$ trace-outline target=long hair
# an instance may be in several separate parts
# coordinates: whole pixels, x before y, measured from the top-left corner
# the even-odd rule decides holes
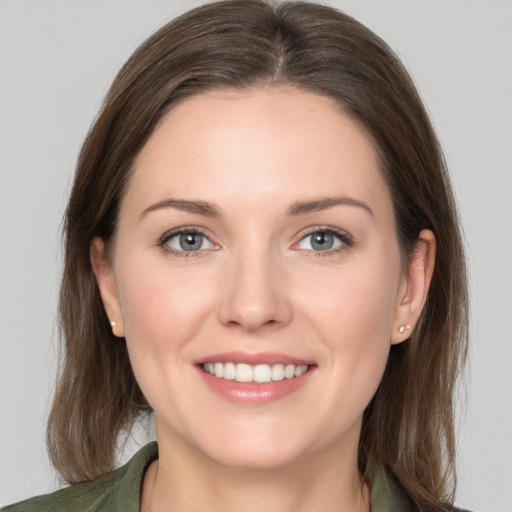
[[[117,439],[140,415],[152,412],[133,375],[125,344],[112,336],[91,266],[88,252],[93,237],[102,237],[108,252],[114,242],[119,208],[134,160],[162,117],[180,101],[216,88],[242,90],[261,85],[288,85],[335,99],[346,114],[357,120],[372,140],[393,201],[399,246],[406,266],[422,228],[432,229],[437,241],[436,263],[428,298],[417,327],[406,342],[392,346],[384,376],[376,394],[364,413],[359,449],[359,470],[368,482],[383,470],[401,495],[417,510],[435,510],[453,502],[455,482],[454,391],[467,351],[467,292],[465,264],[455,205],[441,149],[417,91],[399,59],[381,39],[351,17],[328,6],[298,2],[270,3],[263,0],[226,0],[200,6],[168,23],[140,46],[118,73],[82,148],[65,219],[65,261],[59,307],[63,348],[63,358],[47,433],[50,456],[59,473],[70,483],[93,480],[113,469]]]

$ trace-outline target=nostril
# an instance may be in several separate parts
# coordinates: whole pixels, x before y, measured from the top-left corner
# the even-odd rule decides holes
[[[263,328],[267,329],[276,327],[288,323],[291,317],[287,293],[286,295],[281,279],[276,279],[272,272],[273,265],[259,261],[257,265],[250,265],[245,261],[233,261],[229,268],[229,272],[224,283],[222,296],[218,312],[220,322],[226,326],[242,328],[249,331],[255,331]]]

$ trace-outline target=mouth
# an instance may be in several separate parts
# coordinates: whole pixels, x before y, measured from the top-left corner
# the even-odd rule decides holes
[[[233,352],[213,355],[195,363],[199,373],[208,387],[225,400],[244,405],[261,405],[279,400],[300,390],[310,379],[318,365],[310,361],[283,354],[267,353],[252,354],[241,352]]]
[[[290,380],[304,375],[310,369],[311,365],[277,364],[272,365],[268,364],[260,364],[252,365],[243,363],[225,362],[208,362],[201,365],[203,372],[204,372],[221,379],[229,381],[235,381],[239,383],[259,383],[261,384],[281,381],[286,379]]]

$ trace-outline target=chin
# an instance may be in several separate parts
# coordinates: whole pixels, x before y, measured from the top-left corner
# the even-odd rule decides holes
[[[248,425],[241,424],[235,425],[227,425],[214,431],[213,424],[208,436],[197,437],[199,441],[195,447],[213,461],[223,466],[238,469],[265,470],[282,468],[288,466],[317,451],[322,451],[322,447],[317,444],[317,437],[296,425],[281,421],[277,422],[261,422],[253,421]]]
[[[243,470],[270,470],[283,468],[297,462],[304,453],[300,450],[285,450],[278,448],[276,450],[274,443],[268,443],[267,447],[261,445],[255,446],[246,444],[242,447],[238,446],[224,446],[222,450],[213,450],[208,454],[211,459],[218,464],[228,468]]]

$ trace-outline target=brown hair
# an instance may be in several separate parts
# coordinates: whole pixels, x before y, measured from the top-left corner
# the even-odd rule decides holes
[[[419,323],[408,341],[393,346],[381,385],[364,414],[359,451],[359,464],[362,475],[370,482],[378,471],[385,471],[403,497],[418,510],[439,509],[452,502],[455,483],[455,453],[453,403],[455,384],[466,355],[467,331],[467,292],[464,257],[453,198],[439,143],[413,83],[397,57],[381,39],[352,18],[332,8],[311,3],[289,2],[275,5],[261,0],[226,0],[203,5],[171,21],[142,44],[119,72],[81,150],[65,221],[65,264],[59,306],[65,353],[48,426],[48,445],[53,464],[69,483],[92,480],[113,469],[117,439],[122,432],[128,431],[139,414],[152,412],[133,376],[125,344],[113,338],[91,267],[89,249],[93,237],[100,236],[109,248],[114,242],[118,210],[134,160],[163,115],[179,101],[208,90],[286,84],[334,98],[347,114],[358,120],[372,138],[393,199],[398,237],[405,263],[412,252],[421,229],[432,229],[437,241],[436,264],[428,298]]]

